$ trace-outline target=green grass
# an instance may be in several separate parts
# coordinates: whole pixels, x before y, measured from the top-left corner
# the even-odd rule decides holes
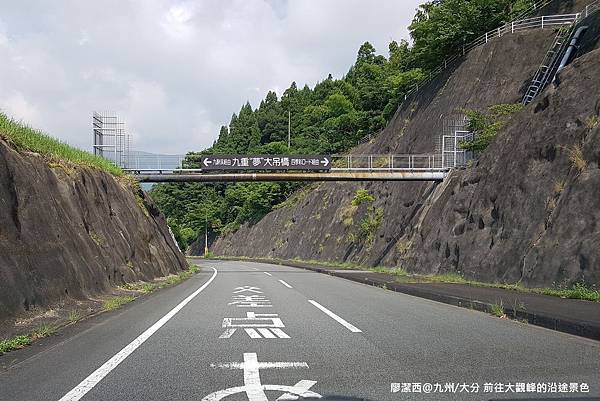
[[[158,288],[158,283],[142,282],[137,282],[133,283],[127,283],[122,286],[123,289],[139,292],[146,293],[150,293],[154,291],[154,290]]]
[[[21,335],[5,340],[0,340],[0,355],[7,352],[14,350],[23,348],[31,344],[32,341],[30,337],[26,335]]]
[[[541,294],[571,299],[578,299],[591,301],[596,302],[600,302],[600,291],[593,287],[586,286],[584,283],[575,283],[571,288],[559,289],[534,289],[533,291]]]
[[[118,167],[111,162],[103,158],[98,157],[88,152],[75,148],[44,133],[12,119],[0,112],[0,136],[13,146],[17,151],[29,151],[38,153],[54,161],[62,161],[72,163],[76,165],[97,168],[103,170],[116,176],[121,176],[125,173]]]
[[[491,305],[490,309],[490,313],[495,316],[497,317],[501,317],[505,316],[504,309],[502,302],[502,301],[498,304],[496,303]]]
[[[193,275],[197,273],[199,270],[198,266],[190,264],[187,270],[182,271],[176,275],[169,276],[164,280],[157,282],[146,282],[126,283],[121,287],[125,289],[144,293],[150,293],[158,289],[177,284],[189,278]]]
[[[0,355],[7,352],[23,348],[30,345],[34,341],[43,338],[55,335],[59,329],[55,326],[51,325],[42,325],[35,330],[29,334],[25,335],[19,335],[9,339],[0,340]]]
[[[131,296],[119,296],[111,298],[103,303],[102,308],[105,311],[109,311],[118,309],[124,305],[131,302],[135,300],[135,297]]]
[[[68,318],[69,322],[73,323],[79,321],[82,317],[81,313],[78,311],[74,310],[69,313]]]
[[[30,336],[32,340],[34,340],[52,336],[56,334],[58,332],[58,328],[56,326],[50,325],[42,325],[34,331],[32,332]]]

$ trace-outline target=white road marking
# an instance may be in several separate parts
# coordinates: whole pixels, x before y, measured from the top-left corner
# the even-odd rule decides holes
[[[333,312],[321,305],[317,302],[313,300],[309,300],[309,302],[329,316],[345,327],[352,332],[362,332],[362,331],[339,316]]]
[[[210,279],[161,318],[120,351],[102,365],[74,388],[62,397],[59,401],[75,401],[79,400],[99,383],[105,377],[138,348],[158,330],[172,318],[210,284],[214,280],[217,275],[217,270],[211,267],[214,272]]]
[[[321,398],[320,394],[310,391],[310,388],[316,384],[316,381],[306,380],[302,380],[298,382],[293,386],[277,385],[262,385],[259,370],[267,368],[283,369],[286,368],[308,368],[308,364],[304,362],[258,362],[257,353],[244,353],[244,362],[236,362],[216,364],[211,364],[211,367],[225,369],[243,369],[244,377],[244,385],[230,388],[211,393],[203,398],[202,401],[218,401],[230,395],[241,393],[245,393],[249,401],[269,401],[264,391],[280,391],[285,393],[277,399],[281,401],[297,400],[299,397],[308,398]]]
[[[272,276],[272,274],[268,272],[262,272],[265,274],[269,276]]]
[[[267,328],[258,328],[259,333],[265,338],[276,338],[276,336]]]
[[[254,294],[250,295],[232,295],[232,302],[228,303],[228,305],[235,305],[238,307],[251,307],[255,308],[262,307],[273,307],[269,299],[262,295],[257,295]]]
[[[293,387],[302,392],[305,392],[309,390],[315,383],[316,385],[316,381],[306,380],[301,380]],[[294,394],[286,393],[279,397],[276,401],[294,401],[299,399],[299,396]]]
[[[229,328],[224,331],[223,334],[222,334],[218,337],[222,339],[225,338],[229,338],[235,333],[236,329],[237,328]]]
[[[283,280],[277,280],[285,286],[289,288],[293,288],[293,287]]]
[[[247,286],[243,286],[239,287],[236,287],[233,292],[235,294],[237,294],[243,292],[251,292],[259,294],[262,294],[262,291],[258,291],[261,289],[259,287]]]
[[[252,338],[256,339],[257,338],[262,338],[260,334],[255,330],[257,329],[251,328],[246,328],[245,330],[248,335]]]
[[[290,338],[290,336],[288,335],[282,330],[278,328],[272,328],[271,331],[276,334],[279,338]]]
[[[290,338],[281,328],[285,327],[281,319],[277,314],[262,314],[251,311],[246,313],[246,318],[232,318],[228,317],[223,319],[222,327],[226,330],[218,337],[221,339],[227,339],[231,338],[238,328],[243,329],[252,338]]]

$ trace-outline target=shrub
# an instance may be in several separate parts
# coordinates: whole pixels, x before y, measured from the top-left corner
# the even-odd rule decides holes
[[[503,129],[511,115],[522,110],[524,106],[519,103],[517,104],[500,104],[489,107],[487,111],[482,111],[470,109],[464,110],[469,122],[467,127],[474,135],[473,140],[465,141],[460,145],[463,149],[475,152],[484,151],[493,140],[501,129]]]
[[[586,169],[588,164],[583,154],[582,147],[578,145],[574,145],[570,148],[568,148],[569,158],[573,167],[580,173]]]
[[[370,244],[374,241],[376,233],[378,229],[383,218],[384,209],[380,207],[378,208],[370,207],[367,213],[360,223],[359,229],[359,233],[360,237],[365,238],[367,243]]]
[[[354,197],[351,202],[352,206],[358,206],[366,202],[371,203],[376,199],[371,195],[370,195],[368,191],[364,189],[360,189],[358,190],[357,190]]]

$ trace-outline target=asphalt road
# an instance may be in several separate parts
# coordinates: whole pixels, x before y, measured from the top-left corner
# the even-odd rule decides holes
[[[476,312],[295,268],[244,262],[202,262],[202,272],[186,282],[143,298],[118,311],[96,317],[28,349],[0,357],[0,365],[12,364],[10,368],[0,371],[0,400],[15,400],[246,400],[257,401],[298,399],[296,394],[321,395],[327,399],[412,400],[480,400],[524,398],[531,399],[575,397],[600,400],[600,343],[585,339]],[[578,391],[589,385],[589,393],[562,393],[563,383],[577,383]],[[516,383],[536,383],[536,393],[514,393],[522,385]],[[398,383],[400,391],[392,393],[392,383]],[[440,388],[453,391],[441,393]]]

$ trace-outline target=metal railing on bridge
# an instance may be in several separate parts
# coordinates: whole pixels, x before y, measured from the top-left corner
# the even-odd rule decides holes
[[[399,171],[444,171],[454,167],[460,167],[465,159],[463,150],[458,148],[446,151],[445,162],[443,154],[379,154],[365,155],[361,154],[341,155],[331,155],[331,167],[328,171],[337,172]],[[125,166],[124,170],[137,174],[152,172],[157,173],[197,173],[206,172],[200,167],[186,167],[185,155],[172,156],[173,163],[166,163],[158,158],[146,157],[136,163]]]

